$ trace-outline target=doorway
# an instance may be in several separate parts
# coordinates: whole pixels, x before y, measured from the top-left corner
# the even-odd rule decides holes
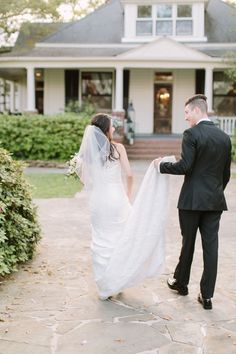
[[[172,129],[172,94],[173,90],[172,81],[172,73],[160,73],[156,75],[154,86],[154,133],[159,134],[170,134]]]

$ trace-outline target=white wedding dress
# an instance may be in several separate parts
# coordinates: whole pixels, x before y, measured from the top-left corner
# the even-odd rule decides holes
[[[133,286],[145,278],[156,276],[162,272],[164,264],[165,254],[164,230],[167,211],[168,187],[168,175],[158,173],[154,165],[154,161],[150,164],[134,202],[132,207],[127,197],[122,179],[120,160],[108,161],[102,165],[94,166],[90,173],[90,184],[92,180],[92,187],[89,194],[89,202],[91,214],[92,238],[91,246],[94,274],[100,298],[104,299],[119,292],[124,289]],[[174,162],[174,159],[168,157],[168,161]],[[87,160],[91,160],[91,156]],[[79,174],[81,178],[81,170]]]

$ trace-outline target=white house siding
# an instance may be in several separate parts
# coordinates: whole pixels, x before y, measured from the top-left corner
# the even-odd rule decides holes
[[[188,126],[184,118],[184,106],[187,98],[195,94],[195,70],[187,69],[182,69],[172,71],[174,75],[173,94],[173,99],[172,122],[172,133],[176,133],[178,134],[183,132]]]
[[[153,133],[153,106],[154,74],[153,70],[145,69],[131,69],[130,72],[130,88],[129,97],[133,104],[135,111],[135,115],[136,125],[135,129],[136,133]]]
[[[44,74],[44,114],[48,114],[49,115],[58,113],[62,113],[64,110],[65,103],[64,74],[64,69],[45,69]]]

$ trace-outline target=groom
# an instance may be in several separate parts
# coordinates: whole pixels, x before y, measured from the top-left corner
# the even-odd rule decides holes
[[[188,286],[197,230],[199,229],[201,235],[203,252],[203,271],[200,283],[200,293],[197,300],[202,304],[204,309],[212,309],[212,303],[211,298],[213,297],[217,273],[218,245],[218,234],[220,218],[223,210],[227,210],[227,207],[224,195],[224,190],[230,178],[231,150],[231,142],[229,136],[219,129],[214,124],[207,116],[207,107],[206,96],[199,94],[188,99],[185,105],[185,119],[191,127],[183,132],[181,159],[177,163],[161,162],[161,158],[155,160],[155,164],[160,173],[180,175],[185,175],[184,181],[178,201],[179,219],[182,237],[182,247],[178,263],[175,270],[173,279],[168,279],[167,283],[170,289],[177,291],[181,295],[188,295]]]

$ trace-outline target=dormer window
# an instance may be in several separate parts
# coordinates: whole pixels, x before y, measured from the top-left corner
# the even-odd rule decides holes
[[[173,16],[172,5],[166,5],[162,4],[164,5],[157,5],[157,9],[156,14],[157,18],[156,23],[156,35],[172,35],[173,33]]]
[[[170,36],[193,36],[193,26],[192,9],[192,5],[188,4],[160,4],[156,5],[142,6],[137,6],[136,36],[161,36],[165,35]]]
[[[152,35],[153,31],[153,27],[152,10],[152,6],[138,6],[137,11],[136,31],[137,35],[140,36],[145,36]]]
[[[176,35],[192,35],[193,33],[193,28],[192,9],[192,5],[184,5],[180,4],[182,5],[177,5],[177,9],[176,28]]]

